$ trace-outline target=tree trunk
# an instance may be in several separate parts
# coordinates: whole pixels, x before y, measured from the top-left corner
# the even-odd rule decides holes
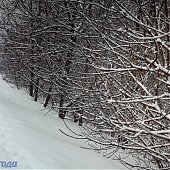
[[[34,95],[34,101],[37,101],[38,99],[38,95],[39,89],[38,91],[39,83],[39,78],[37,78],[36,83],[36,85]]]
[[[51,97],[51,94],[50,94],[52,90],[52,85],[51,85],[48,92],[49,92],[49,93],[46,98],[43,106],[46,107],[48,106],[49,101]]]
[[[33,72],[32,72],[30,74],[31,79],[30,77],[30,81],[29,94],[32,98],[33,96],[34,87],[33,83],[34,79],[34,75]],[[31,67],[31,70],[33,71],[33,67]]]

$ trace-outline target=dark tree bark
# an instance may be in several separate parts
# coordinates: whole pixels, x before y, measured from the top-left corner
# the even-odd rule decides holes
[[[38,100],[39,86],[39,78],[37,78],[36,83],[34,94],[34,101],[37,101]]]
[[[49,88],[47,97],[46,98],[44,103],[44,107],[47,107],[51,97],[51,94],[50,94],[52,90],[52,84]]]

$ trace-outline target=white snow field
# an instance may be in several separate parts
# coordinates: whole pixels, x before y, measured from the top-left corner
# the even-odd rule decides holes
[[[40,111],[44,109],[40,104],[33,101],[24,91],[18,90],[16,88],[2,80],[2,77],[0,77],[0,161],[18,161],[17,169],[86,169],[112,169],[116,170],[121,169],[127,169],[117,161],[109,159],[103,158],[102,155],[92,150],[82,149],[81,146],[88,145],[82,140],[76,140],[66,136],[61,133],[58,128],[63,129],[69,133],[70,133],[66,127],[61,119],[53,113],[50,113],[45,116],[43,115],[48,111]],[[80,128],[76,124],[70,121],[66,121],[68,125],[75,130]]]

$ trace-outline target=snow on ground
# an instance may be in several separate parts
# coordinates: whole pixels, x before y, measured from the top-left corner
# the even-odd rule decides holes
[[[18,90],[4,81],[0,78],[0,161],[18,161],[18,168],[23,169],[41,169],[39,168],[48,169],[92,169],[127,169],[117,161],[106,159],[102,157],[102,155],[95,152],[91,150],[86,150],[81,148],[80,146],[86,146],[85,141],[72,139],[62,134],[59,130],[59,128],[68,131],[63,122],[63,120],[59,119],[54,113],[50,113],[45,116],[43,115],[48,111],[40,111],[44,109],[39,105],[41,104],[35,102],[24,92]],[[78,130],[78,126],[74,123],[68,120],[67,123],[73,130]]]

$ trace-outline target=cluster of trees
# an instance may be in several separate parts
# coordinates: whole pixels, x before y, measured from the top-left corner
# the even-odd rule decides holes
[[[96,143],[93,149],[109,151],[107,156],[112,156],[119,148],[124,150],[136,160],[135,164],[124,161],[121,157],[119,159],[130,168],[135,167],[142,169],[170,169],[170,75],[170,1],[166,0],[0,0],[1,4],[0,9],[1,13],[0,26],[2,30],[1,35],[3,39],[3,51],[0,58],[0,69],[5,78],[15,84],[19,88],[25,88],[36,102],[39,98],[44,100],[44,107],[50,107],[59,111],[59,117],[64,118],[66,113],[80,120],[80,126],[84,122],[82,137],[87,139]]]

